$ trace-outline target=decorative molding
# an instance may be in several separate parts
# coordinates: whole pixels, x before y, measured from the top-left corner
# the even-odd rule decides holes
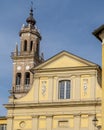
[[[83,86],[84,96],[87,95],[88,83],[88,79],[83,79]]]
[[[32,115],[32,118],[39,118],[39,115]]]
[[[63,102],[61,101],[57,102],[59,101],[55,102],[48,102],[34,103],[26,103],[22,102],[18,104],[15,104],[15,108],[28,108],[32,107],[30,108],[35,107],[50,107],[48,106],[52,107],[57,106],[57,107],[62,106],[60,107],[64,106],[68,106],[73,107],[74,105],[74,107],[82,105],[80,106],[95,106],[97,102],[98,107],[99,106],[101,105],[101,99],[97,100],[94,100],[90,99],[88,100],[77,101],[71,100],[66,100],[68,101],[64,100]],[[3,105],[7,108],[14,108],[14,105],[11,103]]]
[[[42,81],[41,92],[42,90],[42,95],[45,96],[46,94],[46,90],[47,88],[46,87],[47,81]]]

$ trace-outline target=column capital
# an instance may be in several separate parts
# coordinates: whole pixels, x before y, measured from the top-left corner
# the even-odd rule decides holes
[[[51,114],[47,114],[46,117],[49,117],[47,118],[52,117],[54,116]]]
[[[74,117],[80,117],[81,115],[81,113],[78,113],[74,114]]]
[[[40,116],[38,115],[32,115],[32,118],[38,118]]]

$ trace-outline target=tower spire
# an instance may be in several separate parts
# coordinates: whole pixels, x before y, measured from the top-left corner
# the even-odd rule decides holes
[[[33,2],[31,2],[31,6],[30,13],[29,17],[26,19],[26,22],[29,24],[27,25],[34,26],[36,23],[36,21],[33,16]]]

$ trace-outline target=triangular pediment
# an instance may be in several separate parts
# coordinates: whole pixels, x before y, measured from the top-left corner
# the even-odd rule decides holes
[[[36,69],[44,69],[53,68],[51,69],[55,68],[59,68],[72,67],[77,67],[86,66],[90,66],[97,65],[89,61],[79,57],[68,52],[64,51],[63,51],[59,53],[46,61],[40,65],[35,68]]]

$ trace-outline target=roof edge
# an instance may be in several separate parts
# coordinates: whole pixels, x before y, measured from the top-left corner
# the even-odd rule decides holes
[[[98,28],[92,32],[93,35],[102,42],[102,40],[99,36],[99,35],[104,29],[104,24],[102,25]]]

